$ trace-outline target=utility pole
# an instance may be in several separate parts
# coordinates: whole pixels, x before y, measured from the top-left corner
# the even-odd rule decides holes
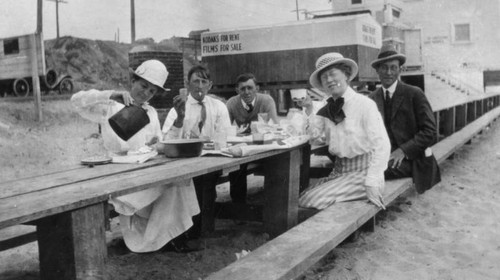
[[[134,5],[135,0],[130,0],[131,10],[131,43],[134,43],[135,39],[135,3]]]
[[[296,11],[297,21],[299,21],[299,13],[298,0],[296,0]]]
[[[67,3],[66,1],[62,0],[47,0],[50,1],[55,2],[56,4],[56,25],[57,35],[57,39],[59,39],[59,14],[58,9],[59,11],[58,7],[59,3]]]

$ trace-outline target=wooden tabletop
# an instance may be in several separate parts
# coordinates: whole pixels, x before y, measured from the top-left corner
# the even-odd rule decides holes
[[[143,164],[112,164],[95,166],[91,168],[84,166],[74,166],[62,171],[39,176],[4,182],[0,183],[0,228],[27,222],[59,213],[106,201],[112,196],[119,196],[156,186],[194,177],[212,172],[232,170],[241,164],[271,157],[301,147],[303,145],[289,149],[270,151],[242,158],[214,157],[203,157],[176,159],[167,158],[163,156],[159,156]]]

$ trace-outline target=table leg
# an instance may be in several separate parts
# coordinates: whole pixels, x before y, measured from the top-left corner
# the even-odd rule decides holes
[[[37,225],[37,235],[39,247],[40,271],[40,278],[44,280],[53,279],[106,279],[105,272],[105,263],[107,255],[107,251],[104,226],[104,203],[100,203],[75,210],[70,212],[66,212],[41,219]]]
[[[310,164],[311,150],[311,146],[308,144],[301,149],[301,169],[300,174],[301,172],[300,179],[300,187],[299,191],[301,192],[309,186],[310,172]]]
[[[297,224],[298,214],[298,201],[300,178],[300,159],[301,157],[299,148],[286,153],[278,155],[263,161],[265,177],[264,187],[265,201],[263,217],[265,228],[272,238],[277,236]]]
[[[192,237],[206,236],[215,230],[215,208],[216,190],[217,180],[221,174],[220,172],[216,172],[212,173],[206,174],[193,178],[195,186],[196,193],[201,212],[201,213],[193,218],[194,222],[193,230],[191,232]]]

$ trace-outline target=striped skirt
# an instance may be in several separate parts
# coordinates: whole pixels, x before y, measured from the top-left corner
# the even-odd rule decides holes
[[[333,169],[329,176],[321,179],[314,185],[309,187],[301,193],[299,200],[299,206],[307,208],[311,208],[322,209],[326,208],[335,202],[358,200],[366,198],[365,185],[365,180],[371,159],[371,153],[367,153],[353,158],[337,158]]]

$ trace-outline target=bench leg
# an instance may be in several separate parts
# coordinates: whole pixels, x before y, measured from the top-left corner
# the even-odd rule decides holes
[[[59,214],[39,220],[37,227],[37,235],[39,247],[40,271],[40,278],[44,280],[53,279],[105,279],[105,264],[107,253],[104,225],[104,203],[100,203],[72,211]]]
[[[265,202],[263,214],[264,226],[272,238],[277,236],[297,224],[298,216],[298,201],[300,178],[300,150],[296,149],[287,153],[281,154],[271,158],[263,162],[264,166],[265,178],[264,186]]]

